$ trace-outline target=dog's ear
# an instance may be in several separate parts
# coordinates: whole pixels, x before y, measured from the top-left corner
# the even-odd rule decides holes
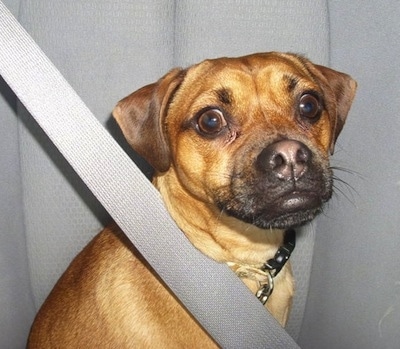
[[[326,97],[335,100],[327,102],[334,102],[336,106],[336,119],[333,126],[332,139],[330,149],[331,154],[333,154],[335,143],[343,127],[354,98],[357,87],[357,83],[348,75],[320,65],[313,65],[316,69],[325,79],[328,86],[331,91]]]
[[[121,100],[113,110],[113,115],[121,129],[125,137],[134,150],[144,158],[155,169],[160,172],[164,172],[168,170],[171,159],[169,145],[164,128],[164,120],[170,103],[174,94],[183,80],[185,74],[183,70],[179,69],[174,69],[164,76],[157,82],[146,86],[140,89]]]

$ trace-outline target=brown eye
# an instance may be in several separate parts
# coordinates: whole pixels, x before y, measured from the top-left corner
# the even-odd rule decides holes
[[[217,109],[210,109],[205,111],[198,117],[197,122],[198,127],[199,131],[205,134],[210,135],[215,135],[219,133],[227,124],[227,123],[221,111]]]
[[[316,119],[320,116],[321,108],[321,104],[318,98],[315,96],[311,94],[307,93],[307,94],[302,95],[299,102],[299,112],[302,117],[310,119]]]

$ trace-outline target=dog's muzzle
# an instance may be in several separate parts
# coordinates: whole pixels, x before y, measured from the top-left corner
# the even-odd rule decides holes
[[[332,189],[332,176],[328,164],[316,159],[312,151],[304,144],[296,140],[284,139],[273,143],[262,149],[251,166],[242,166],[233,177],[229,190],[223,190],[217,201],[220,208],[230,215],[262,228],[278,228],[282,229],[303,224],[313,219],[321,210],[323,204],[331,197]]]

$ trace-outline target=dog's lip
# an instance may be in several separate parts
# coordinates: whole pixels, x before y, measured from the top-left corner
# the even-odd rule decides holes
[[[309,209],[314,208],[321,206],[321,200],[320,196],[316,193],[311,191],[298,191],[296,190],[281,196],[277,203],[283,211],[288,212],[293,212],[301,210]]]

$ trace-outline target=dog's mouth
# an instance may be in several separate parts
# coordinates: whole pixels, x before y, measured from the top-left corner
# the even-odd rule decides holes
[[[283,195],[275,202],[276,206],[278,212],[285,212],[289,213],[294,212],[316,208],[321,206],[321,199],[316,193],[308,191],[293,191],[293,192]]]
[[[330,191],[325,196],[315,191],[307,190],[302,191],[298,190],[282,193],[277,197],[267,203],[264,200],[263,204],[256,203],[259,200],[248,198],[245,205],[237,205],[239,202],[227,202],[218,204],[219,208],[229,215],[263,229],[285,229],[291,227],[299,226],[308,223],[318,215],[322,210],[323,204],[330,199]]]
[[[261,212],[253,217],[252,223],[262,228],[275,228],[284,229],[290,227],[302,225],[314,219],[316,215],[322,211],[323,201],[321,197],[317,193],[309,191],[293,191],[293,192],[283,195],[275,201],[274,205],[263,212]]]

